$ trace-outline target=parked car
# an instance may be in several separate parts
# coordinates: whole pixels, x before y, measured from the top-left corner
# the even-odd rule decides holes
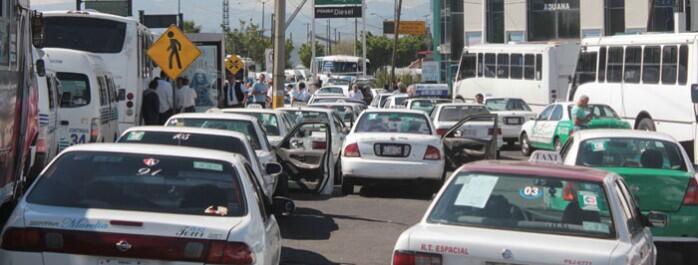
[[[519,98],[487,98],[484,105],[487,107],[490,112],[498,115],[500,127],[502,131],[502,135],[503,139],[508,145],[513,146],[519,139],[522,126],[526,121],[533,120],[535,119],[536,115],[531,109],[525,101]]]

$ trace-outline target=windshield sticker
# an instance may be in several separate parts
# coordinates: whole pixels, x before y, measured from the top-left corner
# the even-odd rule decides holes
[[[529,200],[534,200],[539,198],[543,196],[543,189],[533,186],[526,186],[526,187],[519,189],[519,194],[521,198]]]
[[[595,222],[589,222],[585,221],[581,224],[583,225],[583,230],[593,232],[605,233],[606,234],[610,233],[610,228],[608,224],[601,223]]]
[[[213,171],[223,171],[223,165],[221,164],[205,162],[194,161],[193,163],[193,167],[196,169],[210,170]]]
[[[210,206],[204,210],[204,213],[207,214],[212,215],[227,216],[228,214],[228,208],[223,206]]]
[[[469,178],[468,183],[464,183],[456,199],[454,204],[458,206],[467,206],[479,208],[484,208],[498,180],[498,177],[488,176],[476,176]]]
[[[601,151],[605,151],[606,149],[606,142],[603,140],[598,140],[596,141],[590,141],[589,144],[593,152]]]
[[[206,230],[206,228],[202,227],[186,226],[182,228],[175,234],[175,236],[193,238],[203,238],[205,234]]]
[[[189,140],[190,136],[190,134],[184,133],[178,133],[180,134],[176,134],[171,138],[174,140],[181,140],[185,141]]]
[[[368,115],[368,119],[376,119],[377,115],[377,113],[371,113]]]
[[[596,193],[595,192],[585,191],[579,191],[578,194],[578,201],[581,209],[586,210],[594,211],[598,211],[600,210],[598,204],[598,197]]]
[[[143,162],[147,167],[151,167],[157,165],[159,162],[159,160],[154,158],[145,158],[144,160],[143,158]]]
[[[132,133],[131,131],[127,137],[127,141],[141,141],[145,135],[145,132],[143,131],[133,131]]]

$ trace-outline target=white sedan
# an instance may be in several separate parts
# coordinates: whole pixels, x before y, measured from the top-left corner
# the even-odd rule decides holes
[[[500,127],[502,132],[502,136],[504,141],[511,146],[515,144],[519,139],[522,126],[526,121],[535,119],[536,115],[531,109],[525,101],[519,98],[487,98],[484,105],[488,108],[491,113],[498,115]]]
[[[436,129],[438,135],[444,135],[449,129],[468,116],[480,114],[489,114],[490,112],[482,105],[474,103],[446,103],[444,104],[438,104],[433,110],[430,117]],[[503,146],[503,138],[501,132],[501,127],[494,128],[493,121],[486,120],[486,121],[475,120],[467,123],[462,131],[464,137],[477,138],[477,139],[488,140],[496,133],[497,139],[497,151]]]
[[[277,146],[282,139],[289,133],[293,125],[287,117],[285,117],[286,114],[277,110],[270,109],[240,108],[226,108],[228,109],[213,110],[209,110],[209,113],[221,112],[226,113],[238,114],[251,116],[257,118],[261,123],[265,131],[269,143],[273,146]]]
[[[435,198],[421,221],[401,234],[394,248],[392,265],[430,264],[449,265],[557,264],[570,265],[654,265],[656,261],[656,250],[648,225],[663,226],[666,222],[666,216],[660,213],[653,213],[643,217],[629,215],[636,212],[637,205],[622,178],[615,174],[593,169],[521,162],[483,161],[468,164],[457,170]]]
[[[92,144],[71,147],[59,155],[46,169],[19,202],[2,233],[0,264],[29,265],[99,265],[134,264],[280,264],[281,236],[275,214],[285,214],[282,208],[271,208],[271,202],[263,195],[262,188],[245,158],[233,153],[173,146],[110,144]]]
[[[354,184],[365,184],[385,180],[426,180],[441,183],[444,173],[444,154],[442,142],[428,118],[423,111],[389,109],[372,109],[363,112],[351,132],[346,138],[342,149],[341,166],[344,181],[342,187],[343,194],[353,194]]]

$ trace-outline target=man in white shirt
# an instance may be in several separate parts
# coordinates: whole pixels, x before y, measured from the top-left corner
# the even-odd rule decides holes
[[[176,95],[177,108],[179,112],[183,112],[187,113],[196,111],[195,108],[197,95],[196,91],[189,86],[189,80],[183,77],[178,79],[179,88]]]
[[[349,93],[349,97],[356,100],[360,100],[362,101],[364,100],[363,93],[359,89],[357,84],[353,84],[355,85],[352,85],[352,89]]]
[[[165,73],[161,72],[160,78],[158,81],[158,85],[156,91],[159,99],[159,103],[160,121],[163,125],[171,115],[172,117],[174,107],[173,100],[173,89]]]

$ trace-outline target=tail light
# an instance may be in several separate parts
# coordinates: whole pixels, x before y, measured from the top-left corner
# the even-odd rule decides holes
[[[130,92],[129,92],[126,97],[128,101],[129,100],[130,101],[134,99],[134,94]]]
[[[327,147],[327,143],[324,141],[312,141],[312,149],[319,150],[325,150]]]
[[[362,156],[360,154],[359,148],[357,143],[354,143],[347,145],[344,150],[343,155],[345,157],[358,157]]]
[[[393,258],[393,265],[442,265],[442,259],[441,255],[435,254],[415,252],[399,251],[395,251]]]
[[[448,129],[437,129],[436,131],[439,136],[443,136],[444,134],[448,132]]]
[[[246,265],[254,263],[254,259],[253,254],[249,247],[245,243],[229,242],[217,242],[212,244],[208,254],[208,258],[206,259],[206,263],[215,264],[227,264]]]
[[[39,229],[27,228],[8,228],[3,235],[2,248],[6,250],[16,251],[37,252],[41,252],[43,249],[42,238],[42,234]]]
[[[488,131],[488,135],[500,135],[502,134],[501,129],[502,128],[490,128]]]
[[[100,118],[93,118],[91,121],[90,137],[90,141],[88,142],[96,142],[100,132],[99,125]]]
[[[433,146],[429,145],[427,148],[423,159],[426,160],[440,160],[441,158],[439,149]]]
[[[576,197],[574,193],[575,193],[574,187],[573,186],[571,182],[568,182],[566,186],[564,187],[563,192],[563,199],[566,201],[574,201]]]
[[[37,152],[42,153],[46,153],[47,151],[46,143],[45,139],[41,138],[37,139],[37,145],[36,143],[37,148]]]
[[[698,183],[695,178],[691,178],[688,185],[683,202],[684,205],[698,205]]]

